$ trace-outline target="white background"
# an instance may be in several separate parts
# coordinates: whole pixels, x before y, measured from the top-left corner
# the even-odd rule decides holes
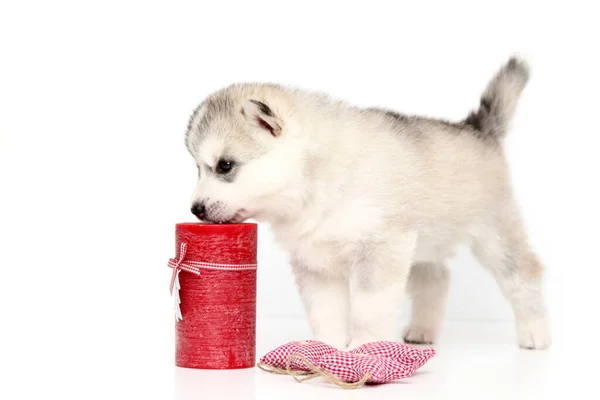
[[[524,54],[532,65],[532,77],[520,103],[506,146],[516,191],[533,245],[547,267],[547,288],[555,342],[583,344],[593,338],[593,318],[600,300],[597,288],[599,262],[595,252],[598,235],[599,127],[597,13],[584,2],[444,2],[366,2],[357,7],[347,2],[162,2],[45,2],[19,1],[0,4],[0,310],[0,365],[7,368],[7,392],[21,384],[21,395],[37,390],[69,396],[91,387],[106,395],[119,386],[140,395],[134,384],[159,377],[172,366],[173,328],[167,259],[174,255],[174,223],[194,220],[188,210],[196,173],[182,140],[190,111],[210,92],[235,81],[272,81],[323,91],[360,105],[389,107],[404,112],[460,120],[475,106],[489,78],[512,53]],[[511,320],[511,313],[491,277],[462,250],[452,263],[453,281],[448,320]],[[268,227],[260,226],[258,315],[262,316],[303,315],[286,257],[273,243]],[[146,365],[155,375],[124,373],[120,368],[128,364]],[[148,392],[162,398],[172,395],[167,386],[147,387]]]

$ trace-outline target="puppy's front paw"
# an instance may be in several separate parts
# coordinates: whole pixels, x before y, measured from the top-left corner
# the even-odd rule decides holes
[[[543,320],[539,320],[531,323],[521,323],[517,325],[518,342],[520,347],[527,349],[545,349],[549,347],[551,343],[551,337],[547,321]]]
[[[432,330],[423,328],[416,326],[410,326],[405,329],[403,336],[404,342],[410,344],[432,344],[436,341],[437,337],[437,333]]]

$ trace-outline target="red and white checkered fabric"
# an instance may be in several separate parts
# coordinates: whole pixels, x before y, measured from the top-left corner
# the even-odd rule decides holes
[[[385,383],[397,379],[405,378],[410,376],[416,371],[416,364],[412,363],[403,363],[391,358],[374,355],[360,354],[351,352],[338,351],[324,356],[315,364],[322,369],[334,375],[345,382],[359,382],[367,373],[371,375],[366,382],[371,383]]]
[[[283,369],[287,369],[287,362],[290,356],[295,353],[304,356],[308,362],[322,370],[332,374],[344,382],[351,383],[359,382],[369,373],[367,383],[385,383],[390,381],[409,377],[419,368],[435,355],[434,348],[421,349],[401,343],[381,341],[368,343],[349,351],[340,351],[322,342],[310,340],[305,341],[292,342],[279,347],[268,353],[260,359],[260,363]],[[290,362],[290,369],[297,371],[307,371],[311,370],[300,357],[293,357]]]
[[[312,364],[317,365],[319,360],[326,355],[337,351],[337,349],[322,342],[310,340],[293,342],[283,345],[269,352],[260,359],[260,363],[283,369],[287,369],[287,360],[291,354],[296,353],[303,355]],[[293,358],[290,364],[290,369],[295,370],[310,371],[310,368],[305,365],[300,358]]]
[[[416,368],[417,369],[424,365],[427,361],[435,355],[435,350],[432,348],[421,349],[401,343],[385,341],[378,341],[365,344],[357,348],[349,351],[352,353],[372,355],[390,358],[405,364],[415,364]]]

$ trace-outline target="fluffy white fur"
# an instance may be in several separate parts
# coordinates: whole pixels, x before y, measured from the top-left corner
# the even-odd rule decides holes
[[[250,218],[270,223],[281,246],[289,252],[293,270],[315,338],[343,349],[376,340],[396,340],[396,319],[405,289],[413,298],[412,321],[403,335],[407,342],[432,343],[440,334],[448,291],[449,275],[445,263],[459,243],[469,244],[482,264],[490,270],[514,310],[519,344],[526,348],[542,349],[551,344],[542,292],[542,267],[530,249],[513,198],[501,142],[528,77],[528,68],[520,61],[512,58],[495,76],[483,94],[480,109],[456,123],[403,115],[384,110],[359,108],[320,94],[268,84],[236,84],[215,92],[200,105],[190,120],[186,143],[200,170],[193,203],[205,207],[204,219],[213,222],[240,222]],[[219,160],[233,163],[231,171],[219,172]]]

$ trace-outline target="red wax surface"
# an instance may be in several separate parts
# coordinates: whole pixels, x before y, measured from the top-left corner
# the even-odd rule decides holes
[[[181,309],[183,320],[176,322],[176,366],[203,369],[229,369],[250,368],[255,365],[256,317],[256,270],[232,271],[201,269],[200,276],[184,271],[179,272]],[[225,264],[255,264],[257,248],[257,228],[255,224],[222,224],[218,225],[193,223],[176,224],[176,251],[178,256],[179,247],[182,242],[188,243],[185,260]]]

